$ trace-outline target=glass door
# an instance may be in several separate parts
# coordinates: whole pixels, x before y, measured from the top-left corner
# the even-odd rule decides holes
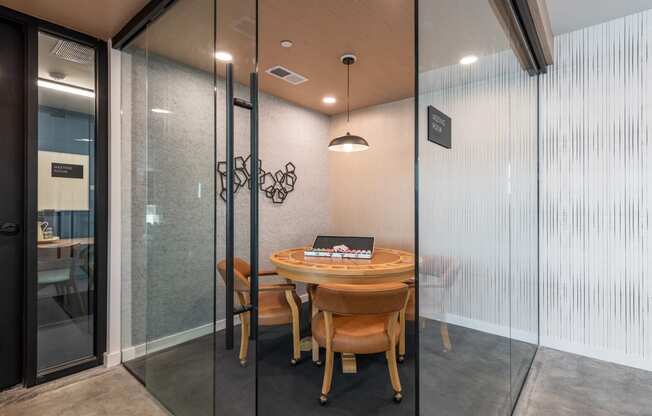
[[[466,0],[419,0],[418,5],[418,151],[419,343],[419,408],[421,414],[472,415],[509,415],[523,384],[538,344],[537,312],[537,79],[523,69],[497,10],[502,2]]]
[[[98,334],[102,329],[97,309],[100,296],[105,296],[100,290],[96,253],[98,228],[103,221],[97,210],[103,188],[98,187],[97,116],[98,61],[95,47],[46,32],[38,32],[38,79],[33,81],[38,86],[37,157],[37,191],[36,246],[37,263],[36,282],[36,370],[38,380],[49,378],[61,370],[77,365],[90,365],[98,362],[99,349]]]
[[[124,175],[123,238],[123,359],[125,365],[173,415],[255,415],[256,362],[255,335],[255,263],[251,261],[250,235],[255,235],[250,226],[251,210],[250,188],[256,189],[256,176],[252,175],[249,154],[255,154],[250,127],[256,120],[252,107],[256,97],[255,71],[256,53],[256,1],[177,0],[153,20],[124,48],[121,56],[122,74],[122,126]]]

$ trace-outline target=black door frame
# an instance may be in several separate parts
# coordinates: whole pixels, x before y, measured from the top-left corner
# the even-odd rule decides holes
[[[107,335],[107,245],[108,223],[108,56],[106,41],[0,6],[0,19],[11,21],[20,25],[25,36],[25,144],[25,205],[23,221],[25,236],[23,279],[24,285],[23,338],[23,384],[28,387],[62,377],[89,368],[103,364]],[[95,156],[95,299],[96,310],[94,316],[94,357],[68,363],[42,374],[38,374],[37,363],[37,243],[36,230],[38,189],[37,191],[38,159],[38,91],[36,81],[38,77],[38,32],[46,33],[82,44],[95,49],[95,89],[96,93]]]

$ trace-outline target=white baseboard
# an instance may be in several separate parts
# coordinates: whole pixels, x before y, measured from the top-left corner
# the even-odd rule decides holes
[[[588,357],[604,361],[648,371],[652,371],[652,359],[628,355],[620,352],[602,348],[573,343],[549,337],[542,336],[539,341],[541,346]],[[421,316],[429,319],[433,319],[483,332],[508,338],[510,338],[510,328],[508,327],[491,323],[450,314],[430,313]],[[511,339],[536,344],[537,340],[537,334],[533,332],[511,329]]]
[[[440,313],[432,312],[430,313],[421,313],[420,316],[427,319],[435,320],[471,329],[478,331],[516,340],[533,344],[537,344],[537,334],[534,332],[516,329],[505,326],[452,314],[448,313]]]
[[[160,338],[152,341],[123,349],[121,358],[119,352],[105,353],[105,367],[111,367],[117,365],[122,361],[127,361],[158,351],[210,334],[213,327],[212,323],[201,326]],[[548,337],[540,337],[540,345],[546,347],[605,361],[623,365],[648,371],[652,371],[652,360],[636,356],[631,356],[615,351],[580,344],[576,344]],[[510,338],[510,327],[447,313],[422,313],[421,316],[427,319],[431,319],[503,337]],[[536,344],[537,340],[537,334],[529,331],[511,329],[511,339]],[[222,331],[225,327],[225,320],[220,320],[215,323],[215,331]],[[300,297],[303,303],[308,302],[308,293],[303,293]],[[235,324],[240,325],[239,317],[235,317]]]
[[[151,353],[163,350],[206,335],[210,334],[214,326],[210,323],[156,339],[147,343],[140,344],[122,349],[122,361],[125,362],[145,355]],[[215,321],[215,332],[222,331],[225,327],[225,319]],[[300,300],[304,303],[308,301],[308,293],[300,295]],[[236,316],[234,320],[235,325],[240,325],[239,317]],[[119,353],[113,353],[119,356]]]
[[[555,338],[541,336],[540,345],[546,347],[583,356],[626,366],[648,371],[652,371],[652,359],[643,357],[630,355],[617,351],[597,347],[569,342]]]
[[[124,362],[152,353],[166,349],[209,334],[213,331],[213,324],[210,323],[166,336],[148,342],[125,348],[122,351],[122,361]],[[215,332],[225,329],[225,319],[215,321]],[[234,322],[236,326],[240,324],[239,317],[235,317]]]
[[[107,368],[113,367],[119,365],[121,362],[121,353],[120,351],[117,351],[113,352],[108,352],[104,353],[104,367]]]

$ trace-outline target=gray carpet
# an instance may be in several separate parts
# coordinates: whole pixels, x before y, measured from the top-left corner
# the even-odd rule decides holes
[[[408,357],[399,369],[404,395],[403,401],[399,405],[392,401],[392,391],[384,354],[357,356],[358,374],[342,374],[340,360],[336,358],[332,389],[327,407],[320,407],[318,401],[324,369],[311,364],[310,353],[304,352],[302,361],[295,367],[290,365],[291,334],[289,327],[267,327],[260,330],[258,360],[258,411],[260,415],[372,415],[411,416],[415,415],[414,322],[408,326]],[[449,325],[449,331],[453,347],[452,351],[444,352],[439,332],[439,321],[427,321],[421,331],[421,414],[456,415],[508,415],[511,410],[510,382],[521,387],[536,347],[489,334]],[[255,366],[241,367],[237,359],[239,334],[236,328],[236,349],[225,351],[223,332],[201,338],[125,363],[126,367],[144,383],[152,394],[176,416],[212,415],[212,406],[216,408],[215,415],[253,415],[255,402]],[[249,358],[251,363],[255,347],[252,342]],[[307,334],[307,323],[303,322],[303,332]],[[213,404],[213,384],[217,393]]]

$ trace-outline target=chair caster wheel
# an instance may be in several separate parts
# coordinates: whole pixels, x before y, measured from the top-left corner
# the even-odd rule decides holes
[[[319,399],[320,405],[324,406],[326,405],[328,400],[327,396],[323,395],[321,395]]]
[[[393,398],[394,402],[399,403],[401,402],[403,397],[401,393],[402,392],[396,392]]]
[[[404,355],[400,355],[398,358],[398,362],[401,363],[403,363],[405,361],[405,357]]]
[[[241,367],[243,367],[243,368],[247,366],[247,361],[245,360],[241,360],[240,363]]]
[[[292,366],[296,366],[298,362],[298,360],[297,360],[293,358],[292,358],[290,362],[290,363]]]
[[[322,361],[313,361],[314,365],[318,366],[316,367],[321,367],[322,365]]]

